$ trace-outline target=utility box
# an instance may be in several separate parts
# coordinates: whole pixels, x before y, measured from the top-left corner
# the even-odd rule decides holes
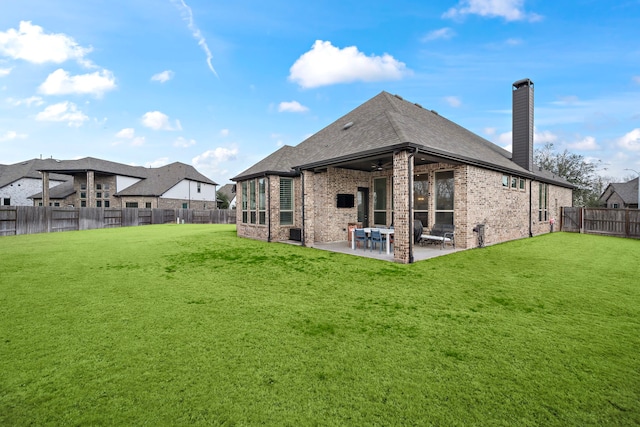
[[[478,246],[479,248],[484,247],[485,229],[485,225],[483,224],[477,224],[475,228],[474,226],[473,232],[477,233]]]

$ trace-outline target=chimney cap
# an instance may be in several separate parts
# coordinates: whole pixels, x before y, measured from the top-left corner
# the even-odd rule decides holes
[[[531,86],[532,88],[534,84],[533,83],[529,78],[525,78],[517,81],[513,83],[513,87],[516,89],[518,89],[522,87]]]

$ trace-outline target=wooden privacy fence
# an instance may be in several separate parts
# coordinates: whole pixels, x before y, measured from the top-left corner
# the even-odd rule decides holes
[[[561,231],[576,232],[590,234],[600,234],[614,236],[640,239],[640,210],[636,209],[587,208],[571,207],[562,208]]]
[[[79,230],[171,223],[222,224],[236,224],[236,210],[155,209],[133,208],[72,208],[50,207],[12,206],[1,206],[0,211],[0,236]]]

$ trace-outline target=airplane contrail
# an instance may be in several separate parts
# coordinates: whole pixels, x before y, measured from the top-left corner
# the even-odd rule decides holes
[[[215,76],[219,78],[217,73],[212,64],[212,58],[213,56],[207,44],[206,40],[199,29],[194,22],[193,15],[191,8],[186,4],[184,0],[171,0],[176,6],[180,8],[184,19],[187,23],[188,28],[190,29],[194,38],[198,41],[198,45],[202,48],[205,53],[207,57],[207,62],[209,69],[213,72]]]

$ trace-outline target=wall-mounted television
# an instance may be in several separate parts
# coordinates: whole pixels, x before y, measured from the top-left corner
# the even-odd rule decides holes
[[[337,194],[337,208],[353,208],[354,206],[354,195],[352,194]]]

